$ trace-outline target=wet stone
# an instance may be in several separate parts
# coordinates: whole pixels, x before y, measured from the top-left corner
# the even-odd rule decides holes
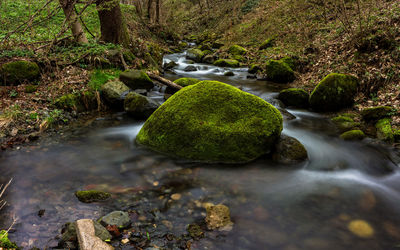
[[[119,211],[114,211],[101,218],[101,224],[103,224],[105,226],[111,225],[115,225],[120,228],[124,228],[130,225],[131,221],[130,220],[129,214],[127,212]]]

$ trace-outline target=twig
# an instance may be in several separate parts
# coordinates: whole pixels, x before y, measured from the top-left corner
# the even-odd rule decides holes
[[[82,16],[79,16],[79,18],[82,24],[88,33],[95,39],[96,39],[96,36],[92,34],[92,33],[89,29],[85,23],[82,18]],[[78,12],[75,5],[74,7],[75,12],[78,16]]]
[[[5,191],[11,183],[13,179],[11,178],[9,182],[3,187],[3,185],[0,186],[0,191],[1,189],[0,196],[1,198],[2,196],[3,195]]]
[[[174,89],[179,90],[183,88],[182,86],[178,85],[171,81],[155,74],[151,72],[146,72],[149,77],[157,81]]]

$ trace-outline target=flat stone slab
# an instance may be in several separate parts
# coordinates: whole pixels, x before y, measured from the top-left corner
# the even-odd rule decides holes
[[[77,233],[79,245],[80,250],[113,250],[114,248],[101,240],[99,237],[95,236],[95,228],[92,220],[88,219],[81,219],[76,222]]]

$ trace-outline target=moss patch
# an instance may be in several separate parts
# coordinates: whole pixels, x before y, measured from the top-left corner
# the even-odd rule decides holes
[[[6,63],[0,66],[0,79],[3,84],[8,85],[17,85],[23,82],[33,81],[39,78],[40,74],[39,66],[36,63],[28,61],[17,61],[13,62]]]
[[[359,126],[360,124],[356,122],[351,118],[347,116],[343,115],[341,115],[331,119],[331,120],[337,127],[341,132],[345,132],[346,131],[351,130]]]
[[[214,62],[215,67],[216,66],[223,67],[229,67],[234,68],[239,67],[240,64],[239,61],[232,59],[220,59]]]
[[[282,127],[282,117],[279,111],[274,107],[260,98],[242,91],[227,84],[215,81],[203,81],[194,85],[186,87],[179,91],[158,108],[146,122],[140,131],[136,139],[138,143],[154,150],[174,156],[198,161],[215,162],[230,162],[234,163],[250,161],[270,151],[279,137]]]
[[[273,38],[269,38],[267,39],[260,45],[259,49],[262,50],[269,48],[274,46],[274,40]]]
[[[145,89],[149,90],[153,88],[154,84],[145,71],[141,70],[129,70],[121,73],[119,77],[120,79],[125,85],[134,90],[137,89]]]
[[[238,45],[234,45],[230,47],[228,51],[231,55],[242,55],[246,54],[247,50],[242,47]]]
[[[363,131],[359,130],[351,130],[346,132],[345,132],[340,135],[340,139],[341,138],[345,140],[361,140],[365,138],[365,135]]]
[[[294,71],[291,69],[289,65],[284,62],[280,60],[271,60],[267,62],[266,67],[267,79],[273,82],[280,83],[288,83],[294,81],[295,79]]]
[[[77,191],[75,194],[79,201],[86,203],[88,203],[102,201],[109,199],[111,196],[110,194],[102,191],[94,190],[89,190],[85,191]]]
[[[391,125],[391,119],[389,118],[385,118],[380,120],[376,123],[377,134],[377,138],[384,141],[389,143],[393,143],[394,142],[394,138],[393,131]]]
[[[361,114],[364,120],[368,121],[373,120],[378,120],[386,117],[390,117],[393,113],[393,108],[388,106],[377,106],[379,107],[375,107],[367,108],[361,111]]]
[[[290,88],[284,90],[279,93],[278,98],[278,99],[282,101],[285,105],[290,106],[302,108],[307,108],[309,105],[309,95],[305,90],[297,88]]]
[[[5,249],[18,249],[18,246],[14,243],[9,240],[7,231],[5,230],[1,230],[0,233],[0,247],[4,248]]]
[[[202,58],[203,58],[204,54],[200,49],[190,49],[188,50],[187,50],[186,54],[186,58],[192,60],[196,62],[201,62]]]
[[[193,78],[180,78],[176,80],[173,82],[183,87],[186,87],[197,83],[201,81],[200,80]]]
[[[354,102],[354,97],[357,93],[358,81],[356,77],[349,75],[333,73],[327,76],[317,85],[313,91],[310,96],[310,104],[313,109],[320,112],[327,111],[336,111],[341,109],[345,107],[351,106]]]

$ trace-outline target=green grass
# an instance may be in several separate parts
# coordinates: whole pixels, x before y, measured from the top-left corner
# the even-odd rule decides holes
[[[96,69],[98,70],[94,70],[90,77],[90,80],[88,84],[91,89],[95,90],[99,90],[101,86],[107,82],[107,81],[118,78],[120,73],[122,72],[121,70],[117,69],[110,69],[104,70]]]

